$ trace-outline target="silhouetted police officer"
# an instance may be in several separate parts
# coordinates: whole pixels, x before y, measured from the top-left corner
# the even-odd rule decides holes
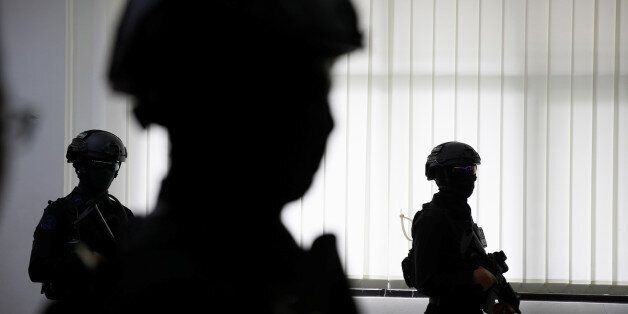
[[[479,240],[485,242],[483,235],[474,225],[467,199],[472,195],[477,177],[477,167],[481,160],[477,152],[469,145],[458,142],[446,142],[435,147],[427,159],[425,170],[428,180],[435,180],[439,190],[433,197],[432,201],[423,205],[423,212],[413,224],[412,230],[415,261],[416,286],[418,291],[430,297],[430,302],[425,313],[482,313],[482,309],[493,310],[492,298],[487,295],[489,288],[496,284],[496,277],[472,259],[474,252],[470,239],[474,232],[479,235]],[[497,304],[497,308],[505,313],[514,313],[508,304]]]
[[[72,163],[80,182],[69,195],[49,203],[35,231],[29,267],[28,271],[32,282],[42,282],[42,292],[50,299],[60,301],[49,308],[49,312],[59,313],[66,312],[97,312],[102,309],[100,305],[112,292],[118,272],[118,246],[126,237],[132,213],[113,196],[108,193],[108,188],[117,175],[121,165],[127,157],[127,152],[121,140],[110,132],[99,130],[89,130],[79,134],[68,147],[66,156],[68,162]]]
[[[110,75],[113,88],[134,97],[136,118],[144,125],[155,123],[167,128],[171,144],[169,172],[162,185],[157,205],[124,255],[124,275],[121,283],[118,312],[175,313],[204,311],[226,313],[354,313],[355,309],[337,253],[334,236],[321,236],[307,250],[299,247],[281,222],[280,213],[285,204],[302,196],[308,190],[325,150],[326,142],[333,125],[327,98],[330,86],[329,69],[336,57],[357,48],[361,41],[354,10],[349,0],[283,0],[249,1],[238,0],[182,1],[171,0],[137,1],[131,0],[122,18],[113,54]]]

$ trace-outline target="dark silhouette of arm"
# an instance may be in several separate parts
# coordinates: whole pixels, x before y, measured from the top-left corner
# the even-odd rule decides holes
[[[57,206],[52,205],[45,210],[41,220],[35,230],[33,243],[28,271],[31,281],[36,282],[44,282],[58,280],[74,273],[83,267],[78,257],[70,250],[66,250],[62,234],[62,225]]]

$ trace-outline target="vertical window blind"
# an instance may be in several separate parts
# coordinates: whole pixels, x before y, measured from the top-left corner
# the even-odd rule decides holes
[[[67,14],[66,29],[66,116],[65,120],[66,132],[65,137],[67,146],[74,137],[84,130],[101,129],[109,131],[121,138],[128,150],[128,157],[108,191],[137,214],[144,215],[153,210],[161,181],[167,170],[168,162],[168,139],[164,128],[152,127],[147,130],[142,129],[135,120],[131,109],[130,100],[114,94],[110,90],[106,76],[110,49],[115,33],[119,16],[126,2],[122,0],[109,1],[89,0],[67,0],[66,5]],[[65,163],[64,193],[69,193],[78,183],[78,179],[71,164]]]
[[[350,279],[402,280],[400,262],[410,247],[401,230],[400,213],[411,217],[438,189],[424,178],[424,163],[433,145],[456,139],[476,147],[482,158],[476,190],[469,200],[474,218],[484,229],[490,250],[505,250],[510,268],[506,277],[514,282],[596,284],[628,284],[628,33],[628,2],[609,0],[355,0],[365,38],[365,48],[338,61],[333,72],[333,90],[330,97],[336,126],[312,189],[303,198],[286,206],[282,218],[298,242],[306,248],[321,231],[335,233],[343,262]]]
[[[411,217],[438,189],[424,178],[424,161],[434,145],[451,140],[463,141],[475,147],[483,158],[476,189],[469,201],[474,219],[483,227],[491,250],[505,250],[510,268],[506,277],[515,282],[547,283],[628,284],[628,41],[628,2],[615,0],[354,0],[365,38],[363,50],[341,58],[335,65],[330,100],[336,125],[313,186],[304,197],[286,206],[282,218],[300,245],[307,247],[319,233],[336,233],[341,258],[351,279],[401,280],[400,262],[407,253],[410,244],[403,236],[399,214]],[[108,53],[118,15],[125,1],[67,1],[66,78],[66,145],[81,131],[98,127],[120,135],[130,153],[110,191],[137,213],[148,213],[153,206],[159,184],[167,166],[167,137],[162,129],[141,130],[132,117],[128,100],[110,94],[105,77]],[[70,165],[66,165],[65,187],[68,192],[78,182]]]

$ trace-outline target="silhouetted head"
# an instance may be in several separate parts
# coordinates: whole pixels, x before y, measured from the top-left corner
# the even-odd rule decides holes
[[[91,193],[99,194],[107,190],[120,169],[121,163],[125,161],[127,157],[127,151],[121,140],[115,135],[109,132],[101,130],[89,130],[81,133],[73,139],[67,150],[66,156],[67,162],[72,163],[80,181],[79,185],[87,190]]]
[[[222,193],[238,191],[260,201],[284,203],[302,196],[309,186],[325,149],[326,140],[333,126],[327,99],[330,86],[329,69],[336,57],[359,47],[361,39],[354,10],[349,0],[269,0],[265,1],[221,0],[191,2],[185,1],[135,1],[131,0],[120,23],[109,74],[113,89],[133,96],[135,115],[143,126],[153,123],[165,126],[170,134],[172,168],[169,176],[173,180],[195,180],[200,183],[187,187],[186,194],[195,194],[188,189],[206,187],[217,180]],[[199,146],[209,153],[199,153]]]
[[[435,180],[438,186],[440,191],[448,191],[464,198],[468,198],[472,194],[477,176],[477,165],[481,164],[481,159],[478,153],[470,146],[464,143],[452,141],[441,144],[432,149],[425,166],[425,173],[428,180]]]

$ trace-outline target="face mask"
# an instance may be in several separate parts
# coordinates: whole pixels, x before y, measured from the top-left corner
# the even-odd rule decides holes
[[[440,182],[446,181],[446,185],[439,185],[440,190],[445,190],[451,192],[460,197],[466,199],[472,195],[477,177],[473,172],[454,172],[445,180],[441,180]]]
[[[476,178],[474,174],[473,176],[469,176],[465,178],[458,178],[451,180],[448,189],[456,194],[461,197],[465,198],[465,199],[471,196],[474,189],[474,185]]]
[[[449,184],[448,189],[453,192],[459,196],[464,198],[468,198],[473,194],[473,190],[475,187],[475,180],[477,180],[477,177],[474,172],[469,171],[465,172],[461,171],[453,171],[449,178]]]
[[[86,166],[84,167],[82,176],[79,178],[84,182],[87,187],[93,191],[98,193],[106,191],[109,187],[116,176],[119,169],[119,163],[111,162],[106,162],[94,160],[88,162]]]

